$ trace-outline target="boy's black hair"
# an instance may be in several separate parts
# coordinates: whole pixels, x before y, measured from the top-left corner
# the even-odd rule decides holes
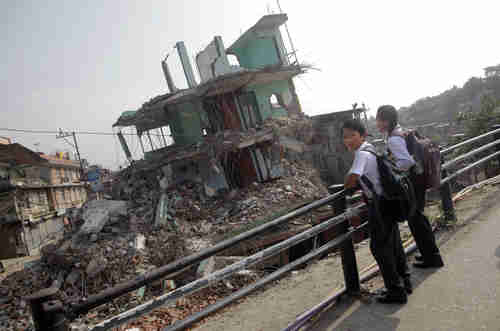
[[[344,122],[342,126],[342,130],[345,129],[351,129],[351,130],[359,132],[359,133],[361,136],[365,136],[366,134],[366,129],[365,127],[361,121],[356,119],[349,119]]]
[[[389,123],[388,133],[390,134],[394,129],[397,125],[398,121],[398,115],[397,111],[394,106],[390,105],[383,105],[378,108],[376,118],[377,119],[381,120],[386,121]]]

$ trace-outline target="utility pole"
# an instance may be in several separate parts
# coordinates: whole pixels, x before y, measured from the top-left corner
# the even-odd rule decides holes
[[[56,139],[63,139],[69,144],[75,148],[79,162],[80,166],[80,181],[83,177],[83,166],[78,146],[75,132],[63,132],[60,128],[59,131],[58,135],[56,135]],[[73,140],[74,144],[72,144],[65,139],[65,138],[73,136]]]

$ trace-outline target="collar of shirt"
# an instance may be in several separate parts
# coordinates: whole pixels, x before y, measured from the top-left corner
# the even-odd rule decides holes
[[[367,143],[369,142],[365,141],[358,147],[359,148],[354,151],[355,153],[360,151],[369,144]]]

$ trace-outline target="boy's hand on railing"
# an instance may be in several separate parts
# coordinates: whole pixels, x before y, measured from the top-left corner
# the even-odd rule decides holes
[[[344,189],[345,194],[346,196],[350,196],[354,195],[354,193],[359,189],[356,187],[350,187],[352,188],[348,188]]]

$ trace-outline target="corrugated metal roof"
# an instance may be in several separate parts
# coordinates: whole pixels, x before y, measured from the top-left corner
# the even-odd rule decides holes
[[[60,159],[54,156],[43,154],[42,153],[41,158],[42,158],[50,162],[49,163],[49,164],[56,165],[66,166],[79,168],[81,166],[80,165],[79,161],[71,160]]]
[[[0,162],[12,164],[17,165],[27,164],[28,165],[37,165],[47,163],[47,160],[43,159],[39,154],[29,149],[18,143],[11,144],[5,145],[0,144]]]

